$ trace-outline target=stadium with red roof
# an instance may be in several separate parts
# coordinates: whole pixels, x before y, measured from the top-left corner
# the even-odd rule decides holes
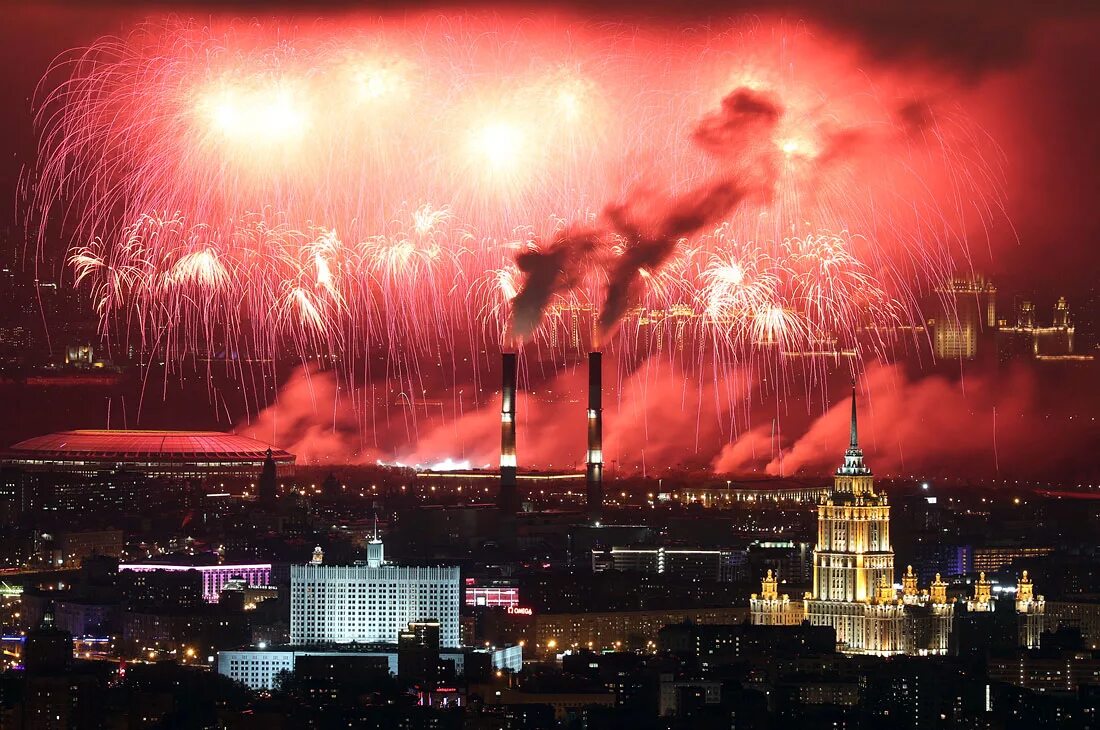
[[[65,472],[86,475],[107,471],[124,471],[162,477],[188,478],[211,477],[257,477],[270,450],[279,476],[289,475],[293,470],[295,455],[254,439],[235,434],[209,431],[99,430],[73,430],[53,433],[24,440],[10,447],[2,456],[2,465],[29,471]]]

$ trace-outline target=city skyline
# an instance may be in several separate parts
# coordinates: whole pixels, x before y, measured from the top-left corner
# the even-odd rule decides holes
[[[923,0],[535,3],[46,0],[5,8],[0,51],[0,255],[0,729],[353,728],[448,730],[1090,730],[1100,725],[1100,286],[1097,282],[1100,108],[1092,87],[1100,13],[1092,4]]]

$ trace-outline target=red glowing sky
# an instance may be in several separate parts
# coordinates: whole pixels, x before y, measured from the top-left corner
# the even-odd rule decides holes
[[[553,15],[586,21],[610,19],[672,29],[708,21],[721,24],[726,17],[783,18],[786,23],[821,29],[862,56],[869,69],[895,69],[911,78],[922,77],[935,102],[959,105],[1006,150],[1007,209],[1012,225],[993,231],[993,256],[975,246],[975,267],[1022,287],[1055,285],[1077,288],[1087,284],[1092,245],[1100,233],[1100,224],[1091,211],[1100,191],[1100,178],[1093,173],[1100,161],[1100,139],[1095,122],[1100,103],[1089,90],[1090,75],[1100,53],[1092,42],[1100,25],[1094,5],[1086,2],[1047,3],[999,2],[994,10],[985,2],[880,2],[868,0],[835,6],[814,3],[782,2],[677,5],[674,11],[662,3],[601,3],[599,14],[590,13],[583,4],[561,3],[556,11],[529,11],[520,6],[491,5],[492,12],[525,20]],[[0,92],[9,111],[1,121],[0,184],[12,200],[20,167],[32,161],[31,95],[55,55],[90,43],[103,34],[123,33],[137,21],[170,13],[216,19],[287,17],[288,2],[183,3],[55,2],[9,6],[0,36]],[[340,22],[348,10],[343,2],[329,2],[293,19],[307,25],[322,16]],[[400,17],[433,7],[423,3],[382,5]],[[478,12],[478,7],[447,3],[443,12]]]
[[[1004,215],[991,219],[989,229],[971,231],[973,268],[994,278],[1005,291],[1014,287],[1078,295],[1093,285],[1100,220],[1093,212],[1100,195],[1100,135],[1095,121],[1100,105],[1088,82],[1100,59],[1095,43],[1100,21],[1085,3],[1038,8],[1035,3],[946,3],[876,2],[869,0],[822,12],[815,3],[740,4],[736,9],[700,6],[677,12],[625,3],[602,3],[599,16],[568,3],[552,11],[496,6],[494,25],[535,24],[550,16],[596,28],[609,19],[675,36],[706,21],[722,26],[728,13],[749,14],[752,23],[804,28],[880,84],[896,84],[937,107],[960,110],[1003,149]],[[975,374],[965,388],[957,379],[875,364],[865,381],[872,395],[866,435],[880,471],[909,472],[931,464],[937,469],[979,461],[982,473],[1041,473],[1043,463],[1066,459],[1066,453],[1095,435],[1094,428],[1065,437],[1060,426],[1044,433],[1035,428],[1066,402],[1045,402],[1040,393],[1046,373],[1016,372],[989,377]],[[785,447],[783,471],[828,469],[843,429],[842,407],[818,419],[794,418],[789,435],[775,436],[774,405],[756,403],[754,416],[723,405],[740,385],[685,387],[681,372],[645,367],[619,376],[622,400],[608,417],[607,453],[628,463],[689,462],[724,470],[776,472],[775,443]],[[12,111],[0,121],[0,194],[14,198],[19,169],[33,157],[30,95],[55,54],[90,43],[105,33],[123,33],[137,21],[168,11],[215,19],[277,16],[281,22],[313,24],[313,16],[286,19],[286,5],[264,3],[161,5],[151,10],[130,4],[73,2],[12,9],[0,34],[1,94]],[[431,460],[452,455],[491,461],[495,431],[493,407],[437,423],[391,425],[403,435],[362,438],[360,418],[348,416],[346,428],[331,428],[344,417],[325,404],[335,398],[332,384],[320,377],[308,398],[293,379],[283,393],[283,413],[267,412],[248,428],[321,458],[378,457]],[[531,400],[520,437],[521,459],[558,464],[581,452],[580,433],[562,425],[570,406],[548,407]],[[341,2],[313,11],[338,27],[347,17]],[[568,392],[580,387],[569,373],[549,378],[544,385]],[[1000,454],[994,455],[993,407],[1001,413]],[[426,8],[418,5],[395,9],[404,18]],[[783,410],[823,412],[826,403]],[[444,13],[482,12],[451,6]],[[1097,400],[1092,383],[1085,402]]]

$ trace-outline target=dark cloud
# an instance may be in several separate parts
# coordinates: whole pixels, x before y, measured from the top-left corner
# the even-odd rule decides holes
[[[578,284],[590,264],[609,268],[607,288],[599,322],[601,333],[610,331],[629,307],[630,293],[642,269],[657,269],[665,263],[680,239],[725,216],[744,199],[755,192],[767,196],[775,178],[774,149],[767,143],[783,111],[771,95],[741,88],[724,97],[719,110],[702,118],[690,135],[694,143],[729,166],[730,172],[712,179],[683,194],[673,195],[647,187],[635,188],[625,200],[605,206],[602,229],[570,230],[558,237],[545,251],[528,251],[517,256],[516,265],[526,276],[523,287],[513,302],[513,329],[518,336],[528,336],[537,326],[553,295]],[[607,257],[596,260],[597,247],[613,238],[623,247],[622,253],[608,263]]]
[[[760,134],[773,128],[784,110],[773,94],[744,89],[737,89],[722,100],[720,110],[703,118],[693,131],[692,139],[695,144],[716,157],[730,159],[747,152],[746,146],[759,139]]]

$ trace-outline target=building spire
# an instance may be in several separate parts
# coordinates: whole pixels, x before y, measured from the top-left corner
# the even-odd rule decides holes
[[[850,448],[854,449],[858,448],[858,434],[856,404],[856,382],[854,377],[851,382],[852,391],[851,400],[850,440]]]
[[[856,403],[856,385],[854,377],[852,381],[851,402],[850,433],[849,446],[845,452],[844,463],[837,471],[837,476],[870,476],[871,472],[864,463],[862,451],[858,444],[858,429]],[[846,488],[840,491],[851,491]]]

